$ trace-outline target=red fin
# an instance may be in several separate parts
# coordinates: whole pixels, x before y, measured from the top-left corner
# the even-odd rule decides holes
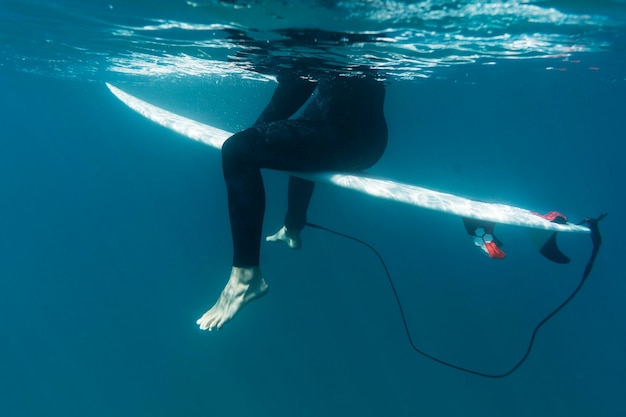
[[[555,211],[552,211],[548,213],[543,215],[537,213],[539,216],[554,223],[563,224],[567,224],[568,220],[566,216],[559,212]]]
[[[490,258],[499,259],[503,259],[507,256],[506,255],[497,245],[495,241],[490,241],[492,242],[485,242],[485,246],[487,250],[487,253]]]
[[[462,218],[468,234],[473,237],[474,243],[480,250],[492,259],[504,259],[506,255],[501,248],[502,244],[493,233],[495,227],[495,223],[486,221],[466,218]]]

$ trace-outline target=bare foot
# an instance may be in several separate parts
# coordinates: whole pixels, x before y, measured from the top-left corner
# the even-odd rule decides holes
[[[271,242],[283,242],[287,244],[290,248],[295,249],[300,249],[302,245],[300,234],[300,231],[289,231],[284,225],[278,232],[273,235],[266,237],[266,241]]]
[[[225,323],[229,321],[248,303],[266,294],[269,288],[261,273],[259,266],[246,268],[233,267],[231,273],[229,280],[215,305],[196,321],[201,330],[207,330],[211,331],[215,328],[220,329]]]

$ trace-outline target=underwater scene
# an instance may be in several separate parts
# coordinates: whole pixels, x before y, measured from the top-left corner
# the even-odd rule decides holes
[[[626,2],[622,0],[420,0],[196,0],[0,0],[0,415],[8,417],[53,416],[99,417],[250,416],[618,417],[626,414],[626,273],[623,217],[626,205]],[[354,80],[373,75],[383,90],[388,141],[381,159],[356,178],[384,179],[446,194],[443,202],[433,207],[434,196],[409,205],[395,200],[389,188],[347,189],[319,176],[306,219],[317,226],[302,229],[300,250],[261,239],[260,268],[270,289],[264,297],[249,303],[220,329],[202,330],[196,321],[215,304],[223,309],[225,284],[232,281],[233,249],[227,188],[220,152],[192,135],[208,126],[239,133],[255,124],[286,72],[312,84],[324,79]],[[262,169],[265,203],[262,236],[271,236],[284,225],[289,175],[282,170]],[[531,216],[558,211],[556,236],[516,219],[518,206]],[[129,95],[131,102],[113,94],[107,84]],[[475,210],[471,216],[455,211],[458,204]],[[368,97],[351,99],[367,110]]]

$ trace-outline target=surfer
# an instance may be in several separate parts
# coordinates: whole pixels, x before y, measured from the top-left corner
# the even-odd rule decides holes
[[[324,74],[315,80],[290,73],[277,75],[278,85],[269,103],[253,126],[231,136],[222,146],[222,162],[227,191],[234,254],[230,277],[218,300],[197,322],[202,330],[219,329],[230,320],[248,303],[266,294],[269,288],[260,269],[260,247],[265,204],[265,195],[261,169],[292,171],[346,171],[367,169],[380,160],[387,143],[387,126],[383,111],[385,86],[369,71],[358,75],[346,76]],[[265,239],[271,242],[283,242],[293,249],[299,249],[302,245],[300,234],[306,223],[306,214],[314,188],[314,182],[290,175],[288,187],[288,205],[283,226],[274,234]],[[313,95],[310,103],[296,119],[290,119],[305,103]]]

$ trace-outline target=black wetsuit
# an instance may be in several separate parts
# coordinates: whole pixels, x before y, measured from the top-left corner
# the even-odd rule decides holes
[[[387,142],[387,127],[383,112],[385,91],[383,83],[369,75],[360,77],[325,76],[314,82],[293,76],[279,77],[279,84],[270,102],[253,127],[235,134],[224,143],[222,150],[223,170],[228,192],[228,199],[234,249],[233,266],[240,267],[258,266],[262,228],[265,206],[265,193],[260,169],[264,168],[289,171],[362,170],[370,167],[377,162],[383,153]],[[292,176],[289,180],[288,208],[284,224],[288,230],[301,230],[306,222],[306,213],[314,186],[313,182]],[[317,93],[298,118],[288,120],[307,100],[317,87]]]

